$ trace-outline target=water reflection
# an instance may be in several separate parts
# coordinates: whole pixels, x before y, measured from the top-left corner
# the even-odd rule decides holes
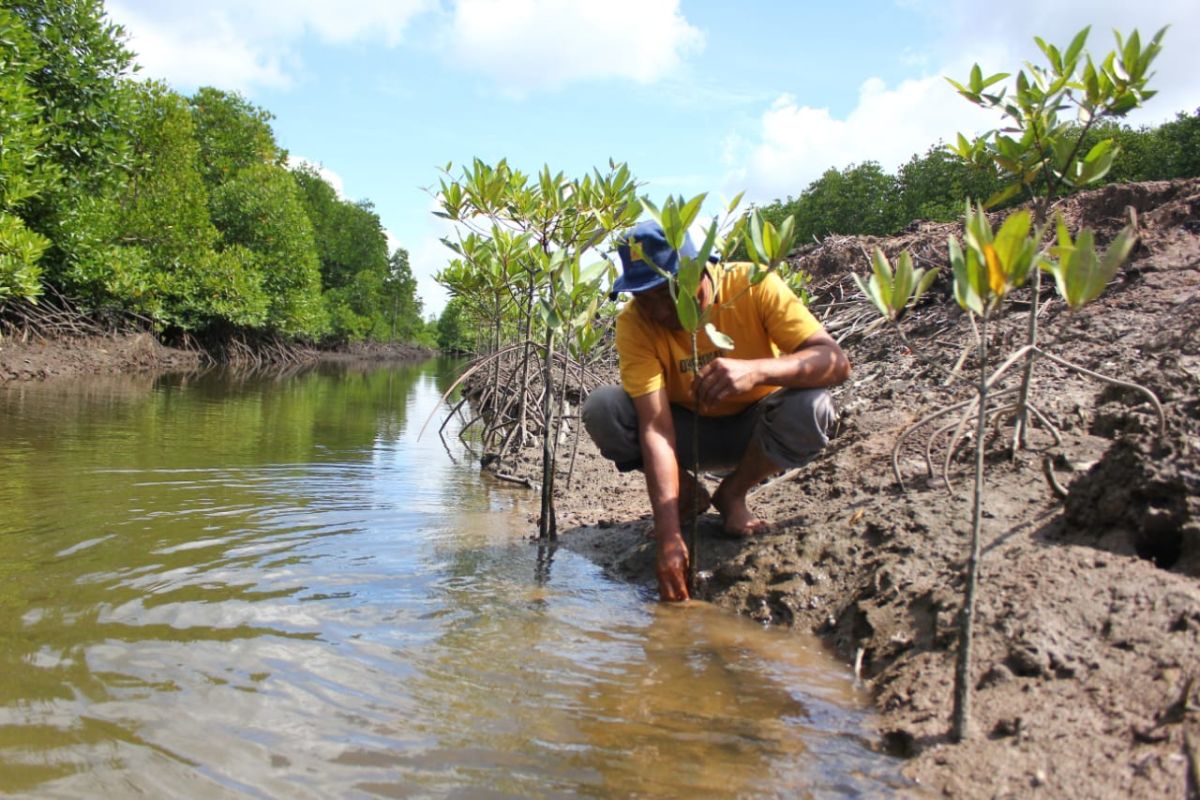
[[[453,466],[437,437],[415,435],[450,381],[450,366],[432,363],[416,368],[333,366],[284,378],[213,374],[15,387],[0,395],[0,792],[39,795],[303,796],[444,794],[555,795],[840,795],[890,787],[892,766],[858,744],[864,720],[845,672],[797,639],[703,610],[660,609],[576,556],[528,543],[537,498],[520,488],[482,483],[475,468]]]

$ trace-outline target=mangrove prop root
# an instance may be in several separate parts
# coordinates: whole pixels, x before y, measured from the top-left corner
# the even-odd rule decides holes
[[[774,486],[791,480],[797,476],[803,469],[803,467],[797,467],[788,470],[752,488],[747,494],[747,500],[751,499],[760,493]]]
[[[1054,471],[1053,458],[1050,454],[1044,454],[1042,460],[1043,473],[1052,491],[1061,499],[1066,499],[1068,492],[1058,481]]]
[[[904,442],[909,435],[926,424],[954,411],[973,403],[973,400],[966,400],[938,410],[920,419],[901,432],[892,450],[892,464],[894,476],[902,491],[907,491],[899,467],[899,452]]]

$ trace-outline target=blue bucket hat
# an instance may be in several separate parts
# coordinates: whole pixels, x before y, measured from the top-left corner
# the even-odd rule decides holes
[[[632,260],[630,244],[635,241],[641,245],[643,258],[651,261],[661,269],[673,276],[678,270],[680,254],[688,258],[696,258],[697,252],[689,236],[685,234],[685,239],[679,251],[671,247],[661,226],[656,221],[648,220],[637,224],[620,242],[617,249],[622,265],[623,274],[616,279],[609,296],[614,301],[620,293],[638,294],[655,288],[665,283],[667,279],[643,259]]]

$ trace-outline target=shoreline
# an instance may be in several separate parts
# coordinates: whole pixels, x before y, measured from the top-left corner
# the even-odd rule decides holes
[[[1124,271],[1094,305],[1072,316],[1056,301],[1045,307],[1046,340],[1062,357],[1152,388],[1166,409],[1168,433],[1159,440],[1153,413],[1137,396],[1041,361],[1038,371],[1039,405],[1063,434],[1050,467],[1069,492],[1065,504],[1048,489],[1041,451],[1008,456],[1002,431],[990,441],[979,599],[972,684],[976,737],[959,745],[949,741],[951,693],[970,505],[970,459],[950,455],[948,492],[940,477],[947,434],[911,435],[896,457],[908,491],[892,475],[893,450],[902,434],[931,411],[970,396],[965,387],[946,387],[889,329],[869,327],[870,309],[842,281],[876,244],[893,256],[904,246],[930,260],[944,250],[948,225],[926,225],[895,240],[835,236],[795,259],[823,289],[812,306],[850,355],[854,373],[834,394],[841,421],[829,447],[815,462],[760,490],[750,503],[775,526],[771,534],[747,540],[724,539],[715,513],[701,517],[698,566],[710,575],[696,595],[751,619],[813,632],[860,673],[879,717],[879,748],[907,759],[900,771],[920,788],[954,797],[1194,797],[1200,794],[1200,442],[1200,180],[1110,187],[1067,200],[1065,210],[1110,237],[1132,205],[1142,221],[1141,241]],[[619,474],[583,438],[571,487],[557,482],[561,545],[582,553],[620,579],[654,587],[648,507],[642,473]],[[32,343],[0,339],[0,385],[64,377],[149,370],[202,369],[199,353],[162,347],[149,333]],[[905,323],[910,338],[952,363],[970,336],[970,325],[949,299],[945,275]],[[1028,316],[1017,305],[993,329],[999,343],[1018,342]],[[541,452],[520,454],[510,471],[539,479]],[[373,358],[351,353],[329,356],[337,360]],[[1050,446],[1045,431],[1037,431],[1036,446]]]
[[[950,741],[953,678],[971,507],[971,458],[965,453],[948,458],[950,492],[940,476],[946,441],[927,428],[908,438],[895,457],[907,484],[903,491],[892,475],[893,450],[902,434],[928,413],[970,397],[969,387],[947,388],[892,331],[863,325],[871,310],[835,285],[812,305],[849,354],[854,374],[834,392],[840,427],[824,453],[810,465],[760,489],[750,505],[775,526],[769,535],[734,542],[721,536],[719,516],[711,512],[700,518],[699,569],[710,575],[696,596],[751,619],[814,633],[861,675],[879,717],[879,748],[907,759],[900,771],[921,790],[953,797],[1200,797],[1200,265],[1200,181],[1115,187],[1085,193],[1068,201],[1066,211],[1109,236],[1122,224],[1122,209],[1133,204],[1142,220],[1141,242],[1121,276],[1095,304],[1074,315],[1052,301],[1045,312],[1046,342],[1063,358],[1150,387],[1164,403],[1168,434],[1159,439],[1154,411],[1140,396],[1042,361],[1037,369],[1040,407],[1062,432],[1060,447],[1039,427],[1031,450],[1012,458],[1004,445],[1011,428],[991,433],[984,504],[983,551],[972,672],[973,737],[961,744]],[[618,474],[583,437],[571,489],[557,484],[561,545],[590,557],[613,576],[655,590],[649,508],[642,473]],[[903,246],[924,253],[944,251],[947,226],[927,225],[899,241],[837,236],[797,259],[819,281],[862,268],[862,253],[879,244],[893,258]],[[969,324],[953,304],[943,275],[929,300],[905,321],[909,339],[952,363],[971,334]],[[997,342],[1020,342],[1027,315],[1018,305],[993,327]],[[537,476],[541,456],[527,452],[510,471]],[[1065,502],[1056,497],[1044,476],[1049,467],[1069,492]],[[934,453],[932,474],[926,474],[926,452]]]
[[[56,338],[32,337],[24,342],[9,336],[0,338],[0,386],[15,383],[133,372],[154,372],[169,373],[202,370],[213,365],[201,351],[166,346],[148,331],[102,335]],[[306,357],[314,364],[324,361],[403,361],[434,357],[438,353],[414,345],[398,343],[363,343],[335,350],[306,350]],[[294,367],[294,362],[278,364],[280,368]]]

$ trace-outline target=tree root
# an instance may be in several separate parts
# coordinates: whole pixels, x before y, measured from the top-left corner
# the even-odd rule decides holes
[[[941,408],[917,421],[900,433],[892,450],[891,457],[893,475],[901,490],[907,492],[899,464],[899,453],[908,437],[922,427],[956,411],[967,409],[957,422],[937,428],[930,435],[925,448],[925,460],[929,478],[934,476],[932,453],[936,439],[952,428],[954,432],[946,446],[942,467],[942,479],[947,491],[952,493],[953,485],[949,476],[951,463],[961,441],[966,425],[977,415],[978,399],[970,399]],[[1157,396],[1148,388],[1135,382],[1119,379],[1086,368],[1031,345],[1027,345],[1015,351],[991,373],[985,384],[989,388],[1001,379],[1007,371],[1024,357],[1043,358],[1065,368],[1110,384],[1140,393],[1149,401],[1158,419],[1158,435],[1163,436],[1166,430],[1165,413]],[[1053,439],[1053,447],[1061,447],[1063,441],[1061,433],[1051,419],[1036,405],[1029,403],[1027,409]],[[995,418],[997,429],[1006,415],[1019,414],[1019,404],[1009,404],[985,412],[988,418]],[[1020,387],[1012,387],[989,393],[991,399],[1015,392]],[[1052,490],[1061,497],[1063,488],[1047,474]]]

